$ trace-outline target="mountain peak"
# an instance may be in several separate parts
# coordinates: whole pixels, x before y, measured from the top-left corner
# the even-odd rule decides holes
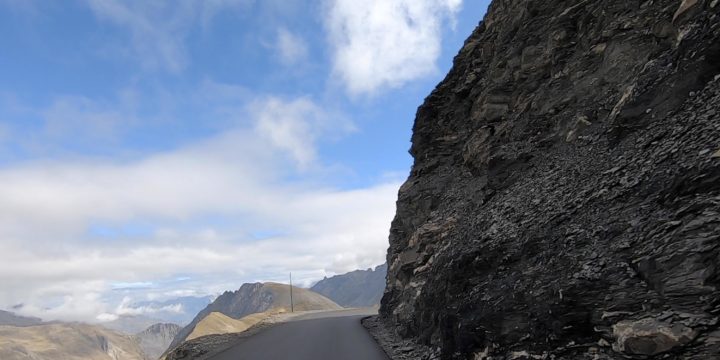
[[[272,310],[282,312],[290,312],[290,285],[272,282],[257,283],[245,283],[236,291],[226,291],[197,315],[190,324],[185,327],[177,334],[170,347],[175,347],[187,339],[194,330],[197,324],[210,314],[215,312],[236,320],[251,314],[260,313]],[[320,310],[329,310],[342,309],[339,305],[324,296],[309,290],[293,286],[293,307],[295,311]]]

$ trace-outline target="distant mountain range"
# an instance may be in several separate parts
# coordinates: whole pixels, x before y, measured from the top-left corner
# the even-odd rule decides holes
[[[211,302],[211,297],[184,297],[162,301],[148,301],[135,303],[131,307],[151,316],[142,315],[122,316],[116,320],[98,325],[55,322],[47,323],[37,318],[20,316],[8,311],[0,311],[0,360],[34,359],[39,360],[61,359],[66,360],[155,360],[167,349],[171,349],[186,340],[213,334],[240,332],[258,323],[271,314],[290,311],[290,285],[274,283],[243,284],[238,290],[224,293]],[[341,305],[347,307],[364,307],[379,304],[384,289],[387,266],[383,264],[373,269],[355,271],[323,279],[310,289],[293,287],[293,303],[295,311],[341,309]],[[171,322],[189,323],[184,328]]]
[[[290,311],[290,289],[289,285],[274,283],[255,283],[251,284],[243,284],[237,291],[224,293],[204,309],[200,311],[193,321],[179,332],[169,348],[172,348],[182,343],[195,331],[197,326],[211,313],[218,313],[235,320],[239,320],[246,316],[251,314],[267,312],[272,310],[277,312]],[[332,310],[341,308],[338,304],[323,296],[307,289],[293,287],[293,302],[295,311],[316,310]]]
[[[0,325],[0,360],[59,360],[147,360],[148,358],[133,335],[124,335],[100,326],[76,323],[49,323],[40,325],[18,326]]]
[[[382,297],[386,282],[387,264],[381,264],[374,269],[358,270],[324,279],[312,286],[310,290],[323,295],[344,307],[366,307],[378,305]]]
[[[125,316],[115,321],[102,324],[65,323],[57,321],[45,322],[37,318],[20,316],[11,312],[0,310],[0,359],[5,360],[52,360],[58,359],[67,360],[156,360],[169,345],[181,328],[179,325],[167,323],[148,324],[151,320],[142,316]]]

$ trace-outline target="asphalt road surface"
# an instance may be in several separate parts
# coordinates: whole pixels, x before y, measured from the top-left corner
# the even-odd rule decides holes
[[[389,360],[382,350],[361,324],[362,314],[352,316],[340,316],[296,321],[278,324],[251,336],[241,340],[235,345],[210,359],[214,360],[342,360]]]

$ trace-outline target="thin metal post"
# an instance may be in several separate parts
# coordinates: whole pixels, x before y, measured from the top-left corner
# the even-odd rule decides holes
[[[290,271],[290,298],[291,308],[291,312],[294,312],[293,297],[292,279],[292,274]]]

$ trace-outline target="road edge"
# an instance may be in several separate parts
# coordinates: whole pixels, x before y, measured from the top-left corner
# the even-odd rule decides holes
[[[244,331],[236,333],[216,334],[204,336],[188,341],[184,342],[160,358],[163,360],[207,360],[229,349],[243,339],[256,334],[278,324],[270,322],[261,322],[251,327]]]
[[[401,338],[394,330],[392,326],[384,321],[379,315],[362,317],[361,322],[362,325],[376,342],[382,349],[390,360],[425,360],[440,359],[440,352],[424,345],[418,344],[411,340]]]

